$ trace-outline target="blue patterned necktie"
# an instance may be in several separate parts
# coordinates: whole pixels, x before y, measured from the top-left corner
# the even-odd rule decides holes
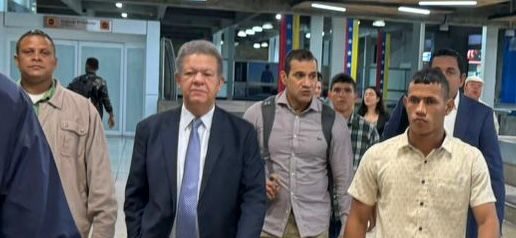
[[[176,238],[183,238],[198,237],[197,222],[198,184],[199,178],[200,156],[201,145],[198,132],[198,128],[202,125],[202,121],[197,118],[192,121],[190,137],[185,158],[183,177],[179,196],[176,233]]]

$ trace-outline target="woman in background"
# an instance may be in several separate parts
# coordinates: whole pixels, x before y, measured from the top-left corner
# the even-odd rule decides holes
[[[364,119],[376,127],[378,132],[381,137],[385,124],[389,119],[389,115],[386,111],[383,101],[382,94],[373,87],[367,87],[364,93],[362,102],[360,107],[357,113],[365,118]]]

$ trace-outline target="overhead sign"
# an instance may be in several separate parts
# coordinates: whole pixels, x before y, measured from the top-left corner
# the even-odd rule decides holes
[[[44,16],[44,27],[49,28],[69,29],[78,30],[90,31],[101,32],[112,32],[112,24],[111,20],[91,19],[79,18],[73,17],[51,16]]]

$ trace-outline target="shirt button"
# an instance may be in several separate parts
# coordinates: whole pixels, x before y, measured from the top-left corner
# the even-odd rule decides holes
[[[423,228],[421,227],[419,227],[419,231],[422,231]]]
[[[424,184],[425,184],[425,180],[422,180],[421,183]]]
[[[420,206],[423,206],[424,204],[424,202],[420,202]]]
[[[290,174],[293,176],[295,176],[295,172],[294,172]]]
[[[294,196],[294,192],[291,192],[291,196]]]
[[[426,161],[425,159],[424,164],[427,164],[427,160]]]

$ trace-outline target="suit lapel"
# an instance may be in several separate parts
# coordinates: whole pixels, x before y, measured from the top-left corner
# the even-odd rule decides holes
[[[199,197],[199,201],[202,197],[205,189],[210,176],[215,166],[224,145],[223,143],[225,136],[224,126],[223,126],[225,122],[223,113],[216,106],[214,113],[210,133],[210,137],[208,142],[208,146],[203,173],[202,180]]]
[[[179,109],[175,109],[170,112],[170,117],[166,121],[164,125],[160,134],[160,138],[162,145],[163,151],[163,155],[162,157],[164,161],[166,173],[168,178],[169,183],[169,187],[171,191],[171,199],[175,207],[175,203],[177,195],[177,150],[179,130],[180,114],[181,107]]]
[[[466,130],[470,121],[471,120],[467,117],[473,116],[475,116],[470,114],[470,108],[471,108],[469,103],[461,93],[460,96],[460,101],[458,106],[453,135],[458,138],[463,138],[466,134]]]

